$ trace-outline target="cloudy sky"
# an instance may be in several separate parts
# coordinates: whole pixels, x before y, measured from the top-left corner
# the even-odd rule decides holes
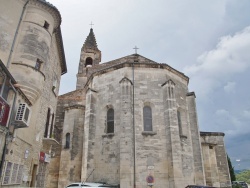
[[[135,45],[139,47],[138,53],[141,55],[160,63],[166,63],[190,77],[189,89],[196,92],[200,131],[224,132],[227,151],[236,169],[250,168],[250,69],[250,0],[244,0],[138,0],[47,0],[60,10],[62,17],[62,32],[68,69],[68,73],[62,76],[60,93],[64,94],[75,89],[76,77],[81,48],[90,30],[90,23],[93,22],[93,27],[99,48],[102,52],[102,63],[135,53],[133,49]]]

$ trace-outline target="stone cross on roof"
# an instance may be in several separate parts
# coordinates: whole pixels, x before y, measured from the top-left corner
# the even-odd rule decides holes
[[[137,49],[140,49],[136,47],[138,46],[136,46],[132,49],[135,49],[135,54],[137,54]]]
[[[91,24],[88,25],[91,25],[91,29],[94,24],[92,22],[91,20]]]

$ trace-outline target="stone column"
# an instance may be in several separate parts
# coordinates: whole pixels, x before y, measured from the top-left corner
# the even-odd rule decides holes
[[[215,148],[216,155],[217,161],[217,165],[219,176],[219,178],[220,186],[223,187],[229,186],[231,183],[231,181],[229,169],[228,165],[227,156],[224,143],[224,134],[220,134],[220,137],[218,134],[217,139],[218,144]]]
[[[192,145],[193,150],[194,166],[194,171],[195,181],[194,183],[198,185],[205,185],[205,177],[203,163],[201,146],[200,135],[198,123],[198,119],[197,115],[195,97],[195,93],[193,92],[191,92],[187,94],[187,99],[186,97],[188,108],[188,112],[190,124],[190,128]]]
[[[132,105],[132,83],[129,79],[125,78],[124,78],[120,81],[121,97],[121,120],[120,118],[121,124],[120,122],[121,127],[120,138],[120,186],[128,188],[133,187],[133,181],[134,159],[133,150],[134,146],[133,141],[133,136]]]
[[[167,147],[168,165],[168,169],[169,175],[168,173],[169,181],[169,188],[174,188],[183,187],[182,184],[182,165],[181,152],[181,148],[179,130],[177,116],[177,112],[175,95],[174,90],[175,86],[174,81],[170,80],[163,84],[163,89],[164,95],[163,93],[164,107],[165,124],[166,128],[166,134],[168,138],[166,147]]]
[[[86,95],[86,109],[85,114],[84,133],[83,153],[82,162],[82,172],[81,181],[93,181],[93,170],[95,169],[94,162],[94,152],[95,140],[96,120],[96,99],[97,101],[96,91],[93,90],[89,88]]]

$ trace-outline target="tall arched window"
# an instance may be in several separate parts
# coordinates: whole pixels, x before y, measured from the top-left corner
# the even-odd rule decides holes
[[[86,58],[85,66],[88,67],[92,67],[93,62],[92,58],[88,57],[89,58]]]
[[[114,133],[114,111],[111,107],[107,112],[107,133]]]
[[[180,111],[178,109],[177,114],[178,124],[179,130],[179,134],[182,135],[183,134],[182,129],[181,115]]]
[[[66,140],[65,147],[66,149],[70,148],[70,133],[67,133],[66,136]]]
[[[143,115],[144,127],[144,131],[153,131],[152,126],[152,111],[150,107],[149,106],[145,106],[143,109]]]

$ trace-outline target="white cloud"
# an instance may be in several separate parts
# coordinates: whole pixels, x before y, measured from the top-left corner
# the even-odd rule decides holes
[[[191,77],[191,84],[195,85],[195,89],[203,96],[205,96],[218,87],[220,87],[226,83],[229,78],[236,74],[242,73],[243,72],[250,67],[250,55],[249,51],[250,47],[250,26],[237,33],[233,36],[225,36],[221,38],[215,49],[204,53],[197,58],[197,63],[191,66],[185,67],[184,72]],[[224,90],[227,91],[234,88],[233,83],[229,83],[229,85]]]
[[[219,109],[215,111],[216,118],[215,118],[217,123],[219,123],[224,130],[222,131],[226,133],[226,135],[232,137],[230,136],[236,137],[234,136],[245,134],[249,132],[250,132],[250,127],[245,125],[245,119],[243,119],[236,114],[235,114],[230,111],[223,109]],[[250,118],[250,111],[246,111],[246,109],[243,113],[244,118]]]
[[[224,109],[220,109],[218,110],[214,113],[218,116],[228,116],[229,114],[230,113],[226,110]]]
[[[227,83],[224,87],[224,91],[228,93],[231,93],[235,91],[235,89],[236,83],[234,82],[227,82]]]
[[[242,116],[248,119],[250,119],[250,110],[244,110],[242,115],[244,115]]]

